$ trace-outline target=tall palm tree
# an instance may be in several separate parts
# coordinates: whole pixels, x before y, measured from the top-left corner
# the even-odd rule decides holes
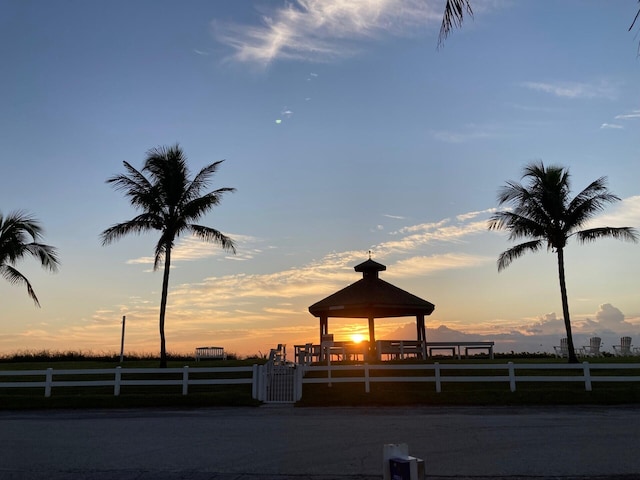
[[[38,258],[42,267],[53,272],[57,271],[59,264],[56,248],[38,242],[42,237],[43,229],[35,218],[24,212],[18,211],[10,213],[5,218],[0,211],[0,275],[13,284],[21,284],[26,285],[28,295],[32,298],[36,306],[40,307],[39,301],[32,286],[26,277],[15,268],[16,263],[28,255]]]
[[[106,180],[117,190],[122,191],[136,209],[142,211],[139,215],[128,221],[114,225],[102,232],[101,237],[104,246],[130,233],[140,234],[144,232],[155,230],[160,231],[160,237],[155,247],[154,270],[157,270],[164,258],[164,268],[159,320],[160,342],[160,367],[166,367],[166,345],[164,328],[172,251],[176,238],[185,233],[189,233],[205,241],[220,245],[223,249],[235,253],[234,241],[216,229],[193,223],[199,219],[211,209],[219,204],[224,193],[236,191],[232,188],[221,188],[204,194],[200,193],[208,186],[210,179],[216,172],[221,160],[202,168],[191,181],[185,155],[178,144],[170,147],[159,147],[149,150],[143,169],[139,172],[127,162],[123,162],[127,173],[114,176]]]
[[[565,277],[564,250],[570,237],[574,237],[582,243],[606,237],[637,242],[638,238],[636,230],[630,227],[602,227],[580,230],[587,222],[604,209],[605,204],[616,202],[621,199],[609,192],[606,186],[606,177],[601,177],[593,182],[572,199],[568,169],[557,166],[546,166],[541,161],[526,165],[522,178],[528,181],[527,186],[510,180],[498,193],[499,205],[508,205],[512,208],[493,214],[488,225],[490,230],[502,229],[508,231],[510,240],[528,238],[532,240],[517,245],[500,254],[497,262],[499,272],[509,266],[512,261],[530,251],[535,252],[541,250],[544,244],[557,255],[558,272],[564,321],[568,342],[569,362],[573,363],[577,362],[572,335]]]

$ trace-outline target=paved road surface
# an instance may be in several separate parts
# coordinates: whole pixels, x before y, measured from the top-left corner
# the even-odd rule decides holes
[[[410,454],[425,459],[427,479],[486,478],[640,478],[640,407],[512,407],[324,408],[263,407],[255,408],[158,409],[9,412],[0,412],[0,480],[62,479],[123,480],[255,480],[259,479],[298,480],[372,480],[381,478],[382,446],[387,443],[409,443]]]

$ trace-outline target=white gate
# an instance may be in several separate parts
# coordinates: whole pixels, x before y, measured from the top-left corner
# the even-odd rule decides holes
[[[257,383],[256,388],[254,388],[254,398],[267,403],[294,403],[300,400],[302,395],[302,368],[292,363],[286,363],[280,364],[269,361],[267,364],[259,366],[256,377]]]
[[[264,365],[258,367],[257,375],[253,375],[257,384],[254,384],[253,395],[255,399],[268,403],[294,403],[300,400],[302,395],[302,387],[303,367],[286,361],[285,345],[278,345],[278,349],[272,349],[268,362]]]

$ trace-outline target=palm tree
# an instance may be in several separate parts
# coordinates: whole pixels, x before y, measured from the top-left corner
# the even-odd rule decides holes
[[[621,200],[606,189],[606,177],[601,177],[593,182],[572,199],[570,197],[570,185],[568,169],[556,166],[546,166],[541,161],[526,165],[522,178],[528,181],[527,186],[510,180],[498,193],[499,205],[508,205],[512,208],[494,214],[491,218],[488,226],[491,231],[501,229],[509,231],[509,240],[528,238],[532,240],[517,245],[500,254],[497,263],[499,272],[509,266],[512,261],[530,251],[535,252],[541,250],[544,244],[557,255],[558,271],[564,321],[567,337],[570,363],[577,362],[572,336],[565,277],[564,250],[569,239],[574,236],[579,242],[583,243],[606,237],[637,242],[638,238],[636,230],[630,227],[602,227],[579,230],[595,215],[603,210],[605,205]]]
[[[5,218],[0,211],[0,275],[13,284],[21,284],[26,285],[28,294],[39,308],[41,306],[32,286],[26,277],[15,268],[16,263],[28,255],[35,257],[40,261],[42,267],[53,272],[57,271],[59,264],[56,248],[38,242],[42,237],[43,229],[35,218],[24,212],[19,211],[10,213]]]
[[[153,230],[160,231],[160,237],[155,247],[154,271],[158,268],[164,258],[164,268],[159,320],[160,342],[160,367],[166,367],[165,318],[172,250],[177,237],[184,233],[189,233],[205,241],[220,245],[223,249],[235,253],[234,241],[216,229],[192,223],[198,220],[211,209],[219,204],[224,193],[236,191],[232,188],[221,188],[202,195],[202,190],[206,188],[222,161],[215,162],[205,167],[191,180],[185,156],[180,146],[178,144],[170,147],[160,147],[149,150],[143,169],[139,172],[127,162],[123,162],[127,173],[114,176],[106,180],[117,190],[122,191],[134,207],[142,211],[139,215],[128,221],[114,225],[102,232],[101,237],[104,246],[130,233],[138,234]]]

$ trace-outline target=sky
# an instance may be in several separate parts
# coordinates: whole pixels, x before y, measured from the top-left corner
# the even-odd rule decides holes
[[[152,269],[156,233],[126,237],[108,247],[101,244],[100,233],[109,226],[133,218],[137,212],[105,179],[124,171],[123,160],[141,169],[148,149],[180,143],[194,173],[214,161],[223,160],[210,188],[235,187],[202,221],[236,240],[237,254],[182,236],[173,255],[166,329],[168,351],[189,354],[196,346],[214,345],[241,356],[264,354],[279,343],[290,345],[318,341],[319,325],[307,307],[361,278],[352,268],[369,257],[387,267],[381,278],[437,305],[427,320],[427,340],[494,339],[497,351],[551,351],[564,334],[555,255],[546,251],[526,255],[498,274],[497,255],[513,245],[504,233],[487,230],[487,220],[497,207],[497,190],[509,180],[520,180],[523,166],[537,160],[569,168],[575,194],[602,175],[621,200],[594,219],[593,225],[640,227],[640,56],[640,29],[628,30],[638,9],[638,1],[566,0],[472,0],[474,13],[437,48],[444,0],[348,0],[86,1],[0,0],[0,167],[0,212],[27,211],[39,219],[45,230],[43,242],[59,248],[60,271],[50,274],[28,257],[16,267],[30,279],[42,306],[36,308],[23,287],[0,281],[0,354],[39,350],[111,353],[120,351],[122,316],[126,316],[125,352],[151,353],[159,351],[158,318],[162,273]],[[586,345],[589,336],[601,335],[605,352],[625,334],[640,346],[640,245],[606,239],[584,246],[571,241],[566,251],[567,282],[576,346]],[[415,339],[415,319],[397,318],[376,321],[377,338]],[[328,327],[338,341],[367,331],[366,320],[330,318]]]

